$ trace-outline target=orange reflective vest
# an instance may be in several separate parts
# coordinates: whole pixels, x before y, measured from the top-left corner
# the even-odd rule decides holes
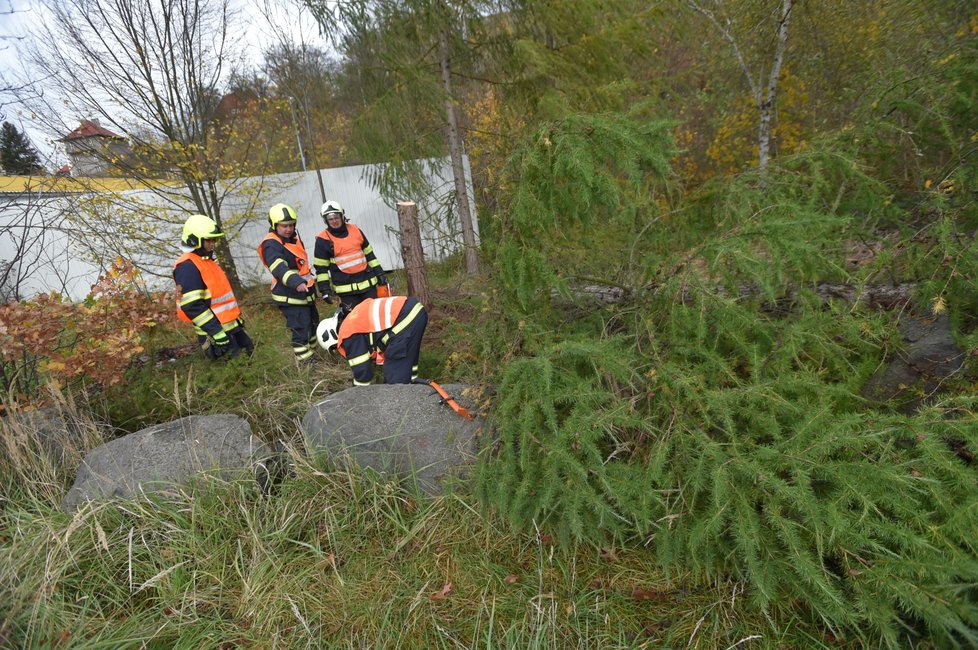
[[[300,238],[296,235],[295,242],[284,242],[275,232],[270,232],[259,242],[258,249],[258,254],[264,266],[268,268],[262,252],[262,245],[265,241],[272,240],[278,241],[281,244],[291,253],[295,256],[298,267],[297,272],[305,281],[307,285],[311,287],[316,281],[309,264],[308,255]],[[272,289],[279,282],[273,275]]]
[[[227,276],[215,260],[192,253],[185,253],[174,263],[174,268],[183,262],[189,260],[193,263],[200,273],[203,282],[210,294],[210,309],[222,325],[234,321],[240,317],[241,312]],[[186,315],[180,305],[183,293],[178,289],[176,302],[177,304],[176,313],[178,317],[185,322],[192,323],[191,319]]]
[[[368,265],[367,259],[363,250],[364,236],[357,226],[347,223],[348,236],[341,238],[333,237],[326,228],[316,236],[329,241],[333,244],[334,254],[331,260],[341,272],[352,275],[366,270]]]
[[[367,299],[357,305],[353,310],[342,322],[338,332],[338,338],[337,349],[344,358],[347,356],[343,346],[344,339],[356,334],[369,334],[382,332],[394,326],[398,315],[409,298],[404,296],[397,296],[385,298]]]

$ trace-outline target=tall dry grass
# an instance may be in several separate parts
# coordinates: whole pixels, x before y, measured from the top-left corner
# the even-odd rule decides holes
[[[251,481],[234,482],[206,476],[170,497],[88,504],[70,516],[56,508],[84,451],[109,433],[65,398],[61,408],[75,428],[61,452],[52,452],[25,423],[4,423],[2,467],[6,479],[0,535],[0,647],[149,648],[504,648],[775,647],[800,640],[789,630],[772,637],[772,629],[790,630],[794,622],[780,621],[776,628],[742,602],[738,584],[691,584],[686,576],[665,577],[654,569],[654,558],[643,549],[558,548],[546,534],[513,534],[492,516],[484,516],[464,494],[427,499],[395,482],[323,465],[298,444],[285,445],[290,471],[271,491],[263,492]],[[283,438],[301,439],[294,430]]]

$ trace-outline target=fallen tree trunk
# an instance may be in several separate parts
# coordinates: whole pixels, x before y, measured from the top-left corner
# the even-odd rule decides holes
[[[841,283],[824,283],[816,286],[813,291],[825,301],[840,300],[850,303],[863,303],[873,309],[889,310],[902,308],[909,302],[917,285],[913,283],[903,283],[895,285],[869,285],[863,286]],[[631,289],[616,286],[592,284],[572,289],[572,295],[579,300],[590,300],[602,304],[615,304],[621,302],[633,293]],[[749,298],[759,295],[760,289],[755,285],[746,285],[739,288],[738,298]],[[798,295],[798,288],[793,288],[778,300],[779,304],[795,302]],[[687,286],[676,299],[686,303],[692,303],[692,291]],[[728,297],[729,293],[725,288],[717,286],[714,290],[719,295]],[[650,290],[656,292],[662,288]]]

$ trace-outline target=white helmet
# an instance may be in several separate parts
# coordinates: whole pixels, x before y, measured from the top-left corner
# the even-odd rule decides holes
[[[338,213],[345,222],[345,211],[342,207],[339,202],[332,200],[328,200],[322,204],[320,213],[322,218],[325,220],[328,214]]]
[[[316,337],[319,344],[323,349],[328,350],[334,347],[338,344],[338,329],[339,325],[338,320],[338,314],[331,317],[321,320],[317,328]]]

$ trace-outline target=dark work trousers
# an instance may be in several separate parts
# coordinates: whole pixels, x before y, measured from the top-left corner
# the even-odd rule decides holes
[[[387,384],[408,384],[417,376],[421,345],[428,320],[427,311],[423,309],[406,328],[391,338],[384,352],[383,374]]]
[[[306,305],[281,305],[280,309],[286,321],[286,325],[290,332],[292,348],[297,359],[301,361],[311,358],[314,352],[315,334],[319,321],[318,310],[313,302]]]
[[[352,311],[354,307],[368,298],[377,298],[377,287],[374,286],[363,292],[351,294],[337,294],[340,300],[341,304],[345,309],[341,310],[344,316]]]

